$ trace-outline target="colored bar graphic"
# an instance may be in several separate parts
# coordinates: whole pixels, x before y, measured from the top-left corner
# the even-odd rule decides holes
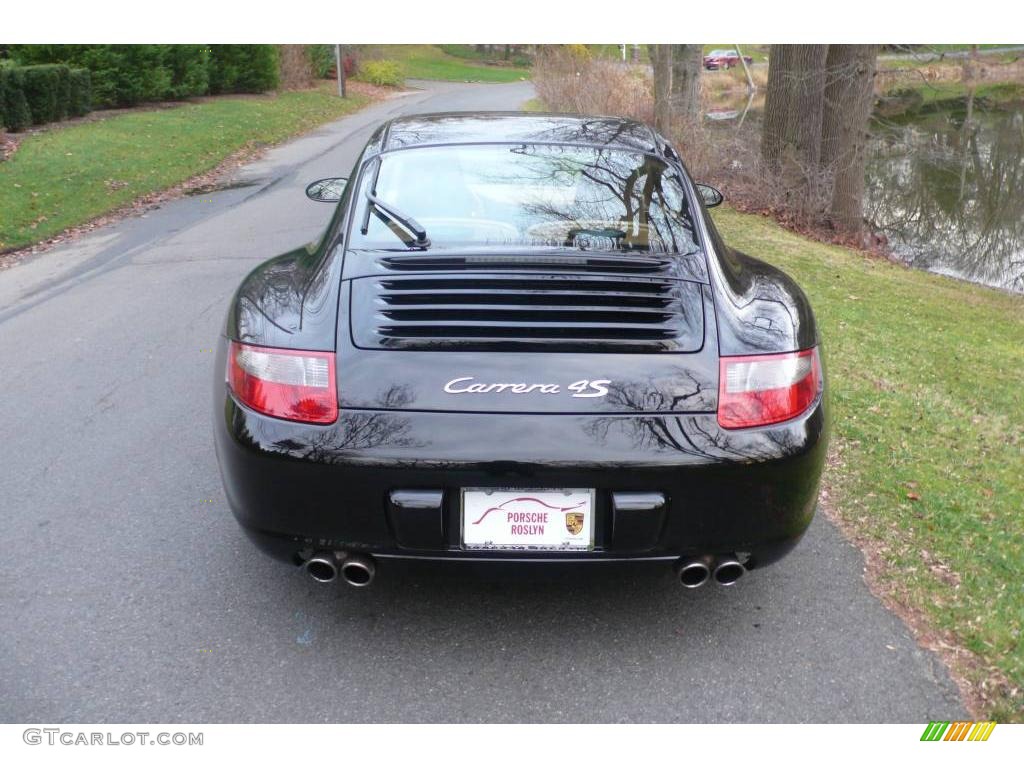
[[[997,723],[993,721],[974,722],[970,721],[931,721],[926,727],[920,739],[922,741],[987,741]]]
[[[973,723],[969,722],[958,721],[952,723],[944,739],[946,741],[963,741]]]

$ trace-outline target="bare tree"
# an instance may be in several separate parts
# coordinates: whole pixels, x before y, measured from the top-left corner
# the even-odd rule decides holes
[[[655,126],[659,132],[668,134],[675,119],[691,123],[698,118],[700,111],[700,78],[703,57],[701,45],[653,45],[647,45],[653,71],[653,85]]]
[[[656,128],[659,132],[668,133],[671,127],[672,107],[672,45],[651,44],[647,46],[653,70],[654,115]]]
[[[777,174],[781,166],[783,148],[786,142],[786,127],[787,117],[791,109],[791,90],[790,86],[793,76],[793,46],[776,44],[771,46],[769,59],[770,63],[764,110],[763,132],[761,148],[764,167],[767,173],[771,175]]]
[[[878,47],[873,45],[772,45],[761,150],[764,170],[768,178],[782,187],[788,207],[805,219],[824,217],[845,231],[858,232],[862,226],[862,201],[864,190],[866,127],[873,103],[873,83]]]
[[[700,79],[703,62],[703,51],[701,45],[672,45],[671,50],[671,83],[670,87],[672,114],[688,123],[696,120],[700,114]]]
[[[781,180],[789,198],[790,206],[803,215],[809,215],[819,203],[823,185],[820,173],[821,130],[826,79],[825,74],[829,45],[796,45],[793,50],[789,84],[790,94],[789,110],[786,116],[785,135],[782,157]]]
[[[879,45],[830,45],[827,60],[827,82],[823,110],[820,165],[831,177],[832,187],[828,215],[837,228],[850,232],[857,232],[863,227],[863,202],[865,187],[865,166],[868,135],[867,125],[874,101],[874,76]]]

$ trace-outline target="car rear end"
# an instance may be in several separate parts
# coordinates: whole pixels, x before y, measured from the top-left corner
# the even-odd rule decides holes
[[[227,342],[221,346],[223,414],[217,440],[231,507],[259,546],[282,559],[319,566],[325,579],[334,572],[315,558],[333,558],[338,569],[352,556],[524,560],[664,560],[678,564],[682,581],[701,582],[721,564],[754,568],[779,558],[798,541],[813,515],[824,452],[825,417],[818,355],[801,367],[785,355],[765,358],[768,369],[757,369],[758,358],[720,359],[711,285],[686,277],[671,260],[558,265],[476,264],[441,270],[429,258],[379,256],[347,274],[342,287],[336,354],[285,353],[285,362],[264,364],[298,390],[293,399],[299,406],[274,416],[259,412],[268,402],[246,404],[245,385],[233,382]],[[253,352],[234,342],[230,353],[249,364]],[[275,402],[287,400],[272,385],[261,385]],[[723,581],[735,580],[738,568],[719,570]],[[305,355],[301,374],[292,360]]]
[[[387,131],[395,151],[368,158],[348,187],[337,249],[324,245],[324,266],[301,271],[282,261],[268,277],[257,270],[240,292],[217,357],[217,448],[229,504],[245,530],[266,552],[306,568],[313,578],[366,585],[387,558],[536,562],[663,561],[674,564],[685,586],[727,582],[781,557],[799,540],[813,516],[826,443],[825,387],[813,327],[800,348],[785,330],[788,319],[810,315],[786,309],[782,287],[758,278],[769,300],[727,291],[699,203],[682,167],[648,141],[649,128],[608,118],[508,117],[504,135],[520,130],[523,140],[460,147],[443,144],[449,135],[490,139],[503,119],[438,116]],[[594,142],[628,140],[637,146],[609,149]],[[436,141],[436,148],[408,148],[416,142]],[[555,136],[580,144],[552,146]]]

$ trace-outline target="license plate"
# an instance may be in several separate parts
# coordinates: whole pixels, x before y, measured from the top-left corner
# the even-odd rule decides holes
[[[538,490],[510,489],[463,489],[461,510],[462,518],[462,542],[465,549],[542,550],[589,550],[593,548],[594,517],[594,489]]]

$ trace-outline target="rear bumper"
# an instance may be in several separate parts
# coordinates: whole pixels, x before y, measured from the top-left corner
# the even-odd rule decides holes
[[[301,425],[263,416],[241,406],[221,387],[215,422],[217,452],[228,500],[239,522],[261,549],[282,560],[298,562],[316,550],[359,551],[380,557],[545,561],[670,560],[691,555],[738,552],[751,569],[781,558],[796,544],[813,518],[827,441],[826,403],[821,399],[801,417],[774,427],[739,431],[721,431],[713,414],[673,415],[537,415],[344,410],[337,423],[324,427]],[[588,552],[484,552],[464,550],[460,544],[459,490],[464,487],[541,488],[596,488],[595,550]],[[662,505],[623,505],[629,493],[664,499]]]

